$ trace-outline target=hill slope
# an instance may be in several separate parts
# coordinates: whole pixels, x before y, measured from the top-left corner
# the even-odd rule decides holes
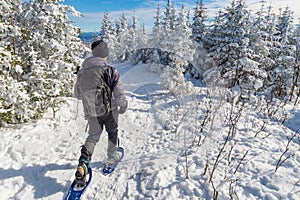
[[[212,181],[220,199],[229,199],[230,195],[244,199],[300,199],[299,167],[300,163],[299,142],[296,137],[292,140],[289,149],[283,157],[291,156],[274,172],[277,162],[285,150],[288,140],[299,128],[300,109],[290,109],[290,114],[285,126],[273,120],[255,137],[262,121],[257,114],[246,108],[238,126],[239,134],[230,139],[232,150],[229,159],[220,159],[210,183],[209,178],[213,171],[212,167],[224,143],[228,127],[223,125],[228,111],[228,106],[224,104],[214,106],[215,117],[212,131],[207,136],[203,133],[200,146],[191,146],[194,139],[198,142],[197,128],[203,116],[204,107],[197,107],[196,103],[183,102],[170,95],[160,87],[161,78],[147,70],[148,66],[142,65],[116,64],[122,76],[129,103],[128,111],[119,118],[119,125],[121,144],[125,149],[125,157],[114,174],[109,177],[104,177],[99,173],[106,154],[107,137],[104,131],[96,148],[91,165],[94,171],[93,180],[84,198],[87,199],[213,199]],[[68,98],[54,120],[51,111],[42,119],[36,122],[1,130],[0,155],[0,189],[1,199],[62,199],[66,193],[73,179],[81,147],[87,135],[85,131],[86,123],[82,114],[81,103],[72,98]],[[198,100],[204,104],[206,100],[207,88],[198,88],[197,95]]]

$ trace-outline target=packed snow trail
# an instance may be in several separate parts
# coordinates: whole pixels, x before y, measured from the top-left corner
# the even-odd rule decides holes
[[[145,65],[129,66],[132,68],[124,67],[118,67],[122,75],[122,78],[129,102],[129,108],[125,114],[120,116],[119,125],[121,145],[125,150],[125,157],[112,176],[107,177],[95,176],[91,189],[86,195],[87,199],[152,199],[159,196],[163,196],[163,190],[166,190],[168,194],[170,187],[164,188],[159,185],[164,182],[174,184],[174,180],[169,182],[167,173],[160,174],[159,171],[164,168],[170,173],[175,170],[172,166],[176,160],[177,153],[168,152],[169,143],[165,140],[161,140],[157,128],[158,123],[154,116],[153,107],[156,96],[161,96],[160,93],[162,90],[159,84],[160,79],[157,75],[147,72],[147,68]],[[92,165],[96,170],[101,168],[101,162],[104,158],[105,152],[105,148],[100,148],[106,146],[106,139],[102,140],[102,144],[98,145],[98,151],[93,157],[100,158],[100,162]],[[170,176],[174,178],[177,176]]]

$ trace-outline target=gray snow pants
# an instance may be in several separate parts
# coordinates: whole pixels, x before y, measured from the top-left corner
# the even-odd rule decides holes
[[[88,136],[86,139],[85,144],[82,146],[80,159],[79,160],[87,158],[88,158],[90,161],[93,154],[95,146],[99,142],[101,134],[103,130],[104,125],[108,134],[108,138],[107,155],[113,154],[116,150],[117,145],[118,141],[118,114],[116,110],[115,112],[111,112],[106,115],[99,117],[88,117],[88,123],[89,127]]]

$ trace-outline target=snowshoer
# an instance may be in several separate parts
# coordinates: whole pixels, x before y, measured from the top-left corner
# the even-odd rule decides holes
[[[91,47],[93,56],[86,58],[77,74],[77,78],[74,91],[75,97],[82,100],[85,116],[88,122],[89,129],[88,132],[88,136],[84,144],[81,149],[81,153],[78,166],[75,174],[76,180],[78,186],[84,186],[86,177],[95,146],[99,140],[104,126],[108,134],[108,139],[107,156],[110,161],[119,160],[116,150],[118,139],[118,115],[122,114],[126,111],[128,103],[126,99],[120,76],[118,70],[107,64],[108,49],[106,43],[101,40],[99,40],[92,43]]]

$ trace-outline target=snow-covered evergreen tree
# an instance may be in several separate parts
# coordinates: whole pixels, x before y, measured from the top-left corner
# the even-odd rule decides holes
[[[299,101],[300,95],[300,58],[300,27],[299,22],[294,32],[293,39],[295,41],[293,41],[296,47],[295,56],[296,60],[295,61],[293,77],[292,79],[293,79],[291,90],[290,99],[291,100],[295,99],[295,103],[297,103]]]
[[[173,24],[171,25],[172,24],[170,23],[174,23],[172,22],[171,21],[172,16],[171,18],[172,12],[172,4],[171,2],[173,1],[169,0],[167,1],[167,5],[164,12],[163,23],[164,30],[165,29],[172,29],[170,28],[175,26]]]
[[[105,39],[109,37],[110,33],[110,27],[111,29],[110,25],[111,23],[109,19],[109,14],[108,12],[104,12],[102,23],[101,30],[101,35],[102,39]]]
[[[174,95],[178,98],[180,99],[189,94],[193,94],[195,92],[194,89],[194,88],[191,82],[185,80],[183,72],[181,68],[176,68],[168,66],[167,66],[163,69],[163,73],[161,75],[162,81],[163,79],[162,86],[167,89]]]
[[[193,40],[201,44],[203,44],[205,33],[206,35],[207,30],[207,26],[205,23],[205,22],[207,19],[206,9],[204,6],[203,0],[200,0],[200,2],[198,1],[196,2],[196,6],[194,9],[194,13],[192,26],[192,30]]]
[[[277,32],[276,26],[276,22],[274,17],[274,13],[272,12],[272,8],[270,5],[266,10],[264,2],[261,3],[261,9],[257,12],[252,25],[250,29],[250,47],[253,51],[255,55],[253,59],[260,64],[260,68],[264,70],[267,74],[265,76],[263,86],[264,90],[268,88],[270,84],[268,76],[269,72],[274,68],[275,63],[273,54],[275,49],[274,46],[275,43],[274,36]]]
[[[104,12],[104,13],[101,30],[101,37],[108,45],[109,51],[108,62],[113,61],[117,59],[117,54],[116,54],[118,46],[119,46],[117,39],[117,32],[113,25],[111,20],[109,18],[109,14],[108,12]]]
[[[257,13],[257,17],[254,21],[251,32],[251,47],[256,55],[255,60],[260,63],[260,67],[266,71],[267,77],[264,79],[263,90],[266,94],[274,94],[277,82],[276,79],[276,72],[275,68],[277,67],[276,60],[280,52],[281,45],[279,41],[280,41],[279,32],[277,26],[277,22],[276,15],[274,14],[272,6],[268,6],[266,11],[264,11],[263,4],[261,10]]]
[[[149,48],[149,37],[146,30],[145,25],[143,24],[141,29],[138,29],[137,47],[137,49],[148,48]]]
[[[156,13],[154,25],[152,29],[149,41],[150,44],[148,45],[152,48],[156,48],[160,49],[162,48],[163,34],[163,25],[161,20],[161,16],[160,5],[159,3],[157,7],[157,11]]]
[[[28,94],[27,93],[27,84],[22,77],[23,71],[22,67],[23,63],[22,59],[17,53],[16,44],[19,40],[20,35],[22,35],[22,27],[19,26],[18,15],[23,11],[21,1],[17,0],[0,0],[0,46],[0,115],[0,127],[7,123],[11,123],[22,122],[27,120],[34,115],[31,111],[27,109],[30,103]]]
[[[203,76],[204,72],[211,68],[212,68],[213,64],[212,59],[209,57],[208,52],[204,47],[204,42],[207,43],[205,38],[207,33],[209,33],[209,31],[206,24],[205,23],[207,19],[206,9],[202,0],[196,2],[196,7],[194,8],[194,12],[193,21],[191,26],[192,30],[192,35],[195,52],[192,63],[193,63],[194,68],[191,72],[191,73],[194,77],[203,78]]]
[[[177,10],[175,3],[176,2],[172,2],[172,4],[170,8],[171,8],[170,12],[170,16],[168,17],[170,22],[170,28],[172,31],[176,29],[176,26],[178,22],[177,23],[178,19]],[[166,17],[167,19],[167,16]]]
[[[87,50],[78,37],[79,29],[72,25],[67,16],[67,12],[71,11],[75,14],[79,14],[70,7],[58,3],[58,0],[31,0],[30,2],[24,4],[24,10],[26,10],[23,15],[23,26],[28,28],[28,39],[24,37],[24,43],[19,48],[24,54],[23,58],[25,62],[24,69],[26,72],[25,76],[30,88],[28,92],[32,101],[36,103],[33,105],[36,115],[42,114],[47,107],[57,106],[57,97],[64,95],[72,95],[72,91],[74,78],[73,73],[75,71],[75,67],[81,63],[81,57],[85,52]]]
[[[137,49],[138,44],[139,32],[140,34],[139,29],[140,29],[138,25],[138,21],[137,17],[134,12],[134,16],[132,18],[132,23],[130,27],[129,25],[129,34],[131,37],[131,41],[129,45],[131,45],[127,48],[129,48],[129,51],[133,51]]]
[[[280,42],[283,44],[289,44],[292,36],[292,31],[293,16],[293,12],[291,11],[289,7],[286,7],[281,13],[278,18],[278,22],[277,26],[280,36]],[[281,8],[280,10],[282,10]]]
[[[163,51],[170,52],[174,52],[174,41],[172,41],[172,35],[175,29],[176,22],[177,18],[175,9],[174,4],[172,4],[171,0],[168,0],[168,1],[164,14],[163,20],[162,37],[161,48]]]
[[[1,81],[5,83],[2,87],[9,93],[3,92],[4,97],[1,103],[1,115],[5,116],[4,120],[2,124],[7,122],[12,123],[22,122],[41,115],[49,106],[53,108],[58,106],[60,96],[72,95],[74,73],[76,66],[80,64],[82,55],[84,55],[87,50],[78,37],[79,29],[72,25],[67,16],[67,12],[71,12],[76,15],[80,14],[71,7],[62,5],[56,0],[31,0],[30,2],[10,1],[1,1],[1,23],[5,25],[5,31],[1,32],[1,48],[3,47],[6,53],[11,59],[4,58],[2,53],[0,59],[8,61],[1,66],[0,74],[6,76],[4,79],[1,75]]]
[[[270,77],[272,81],[272,94],[282,97],[290,95],[291,91],[290,90],[292,86],[295,62],[296,58],[295,59],[296,46],[291,43],[292,34],[293,32],[292,25],[293,17],[290,10],[287,6],[284,11],[280,15],[278,18],[278,22],[277,26],[278,30],[278,47],[279,51],[276,56],[274,69],[271,72]]]
[[[129,54],[131,50],[132,44],[131,36],[129,30],[127,18],[124,13],[120,18],[119,20],[119,24],[117,30],[117,40],[119,45],[116,52],[117,58],[121,60],[122,61],[128,58]]]
[[[262,87],[263,78],[266,73],[259,68],[259,63],[253,59],[254,55],[252,50],[249,47],[249,22],[249,12],[243,0],[236,1],[238,2],[232,1],[231,6],[226,8],[224,13],[219,16],[219,24],[215,24],[215,28],[214,31],[219,31],[213,33],[214,37],[212,39],[214,46],[209,50],[214,59],[218,68],[218,70],[224,82],[225,86],[229,88],[240,87],[243,95],[246,98],[257,90]]]
[[[174,26],[174,30],[171,33],[170,41],[174,44],[172,48],[174,53],[179,56],[188,61],[192,61],[194,54],[194,49],[192,39],[192,32],[187,22],[187,16],[186,11],[184,6],[182,6],[181,10]]]

